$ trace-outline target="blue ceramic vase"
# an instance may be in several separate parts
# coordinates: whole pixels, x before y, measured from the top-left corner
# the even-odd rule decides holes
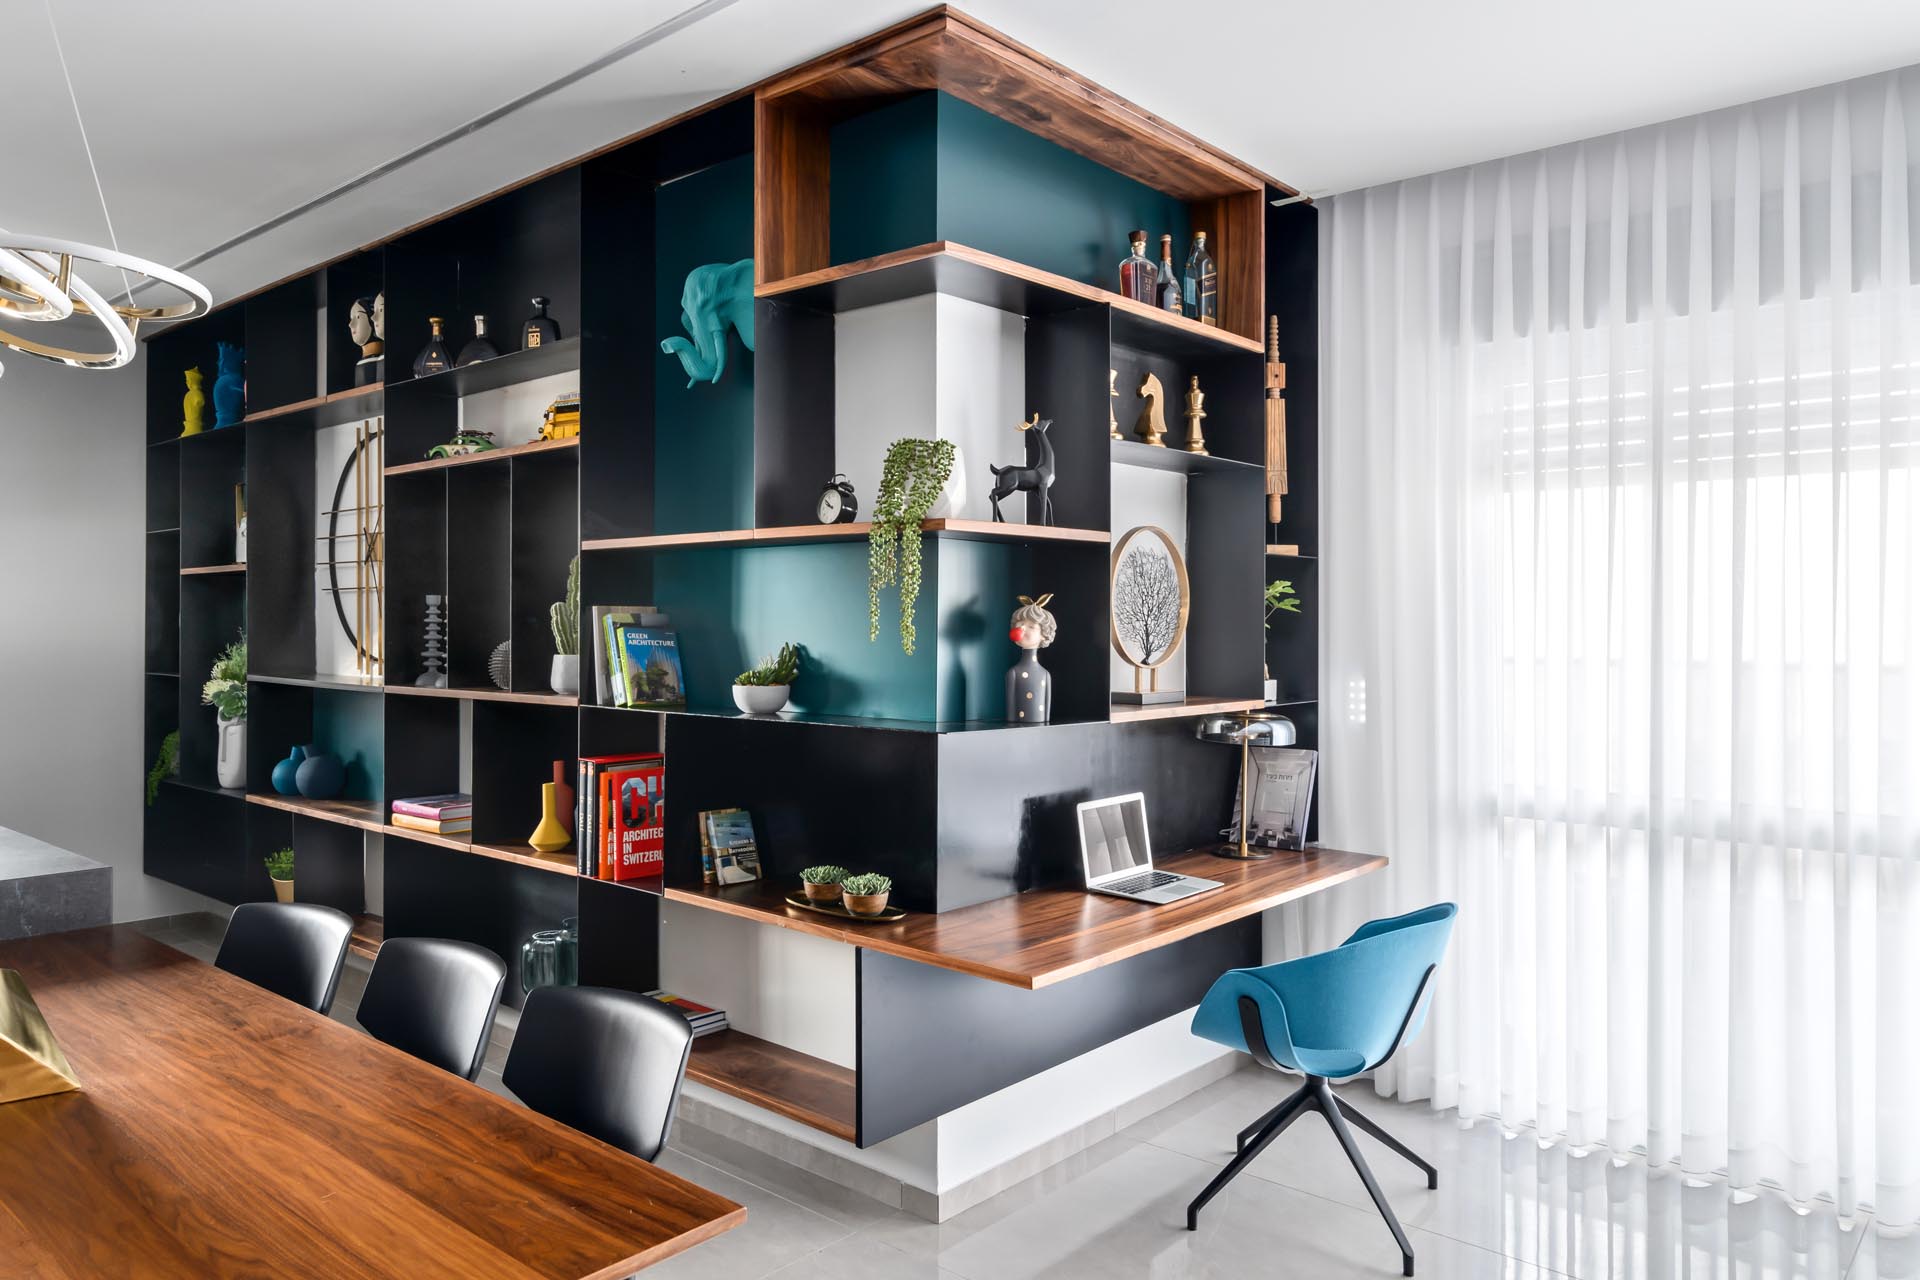
[[[320,800],[336,798],[344,787],[344,766],[338,758],[308,747],[304,761],[297,767],[296,780],[299,793],[306,798]]]
[[[289,796],[298,794],[297,774],[307,755],[307,749],[300,746],[294,746],[286,759],[276,763],[271,772],[271,783],[276,792]]]

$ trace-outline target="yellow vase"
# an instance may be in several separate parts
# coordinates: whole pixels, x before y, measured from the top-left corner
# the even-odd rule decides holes
[[[571,841],[564,825],[559,821],[557,790],[555,783],[542,783],[542,819],[528,840],[529,846],[542,853],[553,853],[565,849]]]

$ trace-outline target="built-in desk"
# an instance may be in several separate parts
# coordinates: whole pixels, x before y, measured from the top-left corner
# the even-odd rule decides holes
[[[1226,888],[1167,905],[1154,906],[1071,888],[1040,889],[938,914],[916,914],[891,925],[856,924],[796,908],[785,902],[785,887],[761,882],[738,887],[698,886],[665,888],[666,898],[768,924],[825,937],[892,956],[1030,990],[1042,988],[1191,937],[1376,870],[1387,863],[1383,856],[1315,848],[1247,862],[1219,858],[1206,851],[1187,852],[1156,863],[1157,868],[1223,881]]]

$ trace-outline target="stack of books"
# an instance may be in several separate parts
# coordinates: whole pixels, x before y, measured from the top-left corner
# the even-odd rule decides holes
[[[403,828],[446,836],[470,836],[472,828],[472,797],[461,792],[420,797],[397,799],[392,804],[392,824]]]
[[[664,760],[659,753],[581,757],[576,792],[577,871],[581,876],[616,881],[661,877],[664,870]]]
[[[594,649],[595,701],[600,705],[647,709],[677,709],[686,706],[686,693],[676,634],[669,628],[669,616],[650,605],[598,605],[591,608]]]
[[[726,1013],[691,1001],[671,993],[655,989],[644,994],[673,1008],[688,1020],[695,1038],[727,1029],[729,1024]]]

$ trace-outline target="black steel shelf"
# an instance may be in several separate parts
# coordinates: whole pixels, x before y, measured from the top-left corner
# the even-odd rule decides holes
[[[424,376],[389,382],[388,389],[408,388],[407,394],[430,394],[446,397],[462,397],[517,384],[554,374],[578,369],[580,361],[580,338],[573,337],[540,346],[507,352],[492,359]]]

